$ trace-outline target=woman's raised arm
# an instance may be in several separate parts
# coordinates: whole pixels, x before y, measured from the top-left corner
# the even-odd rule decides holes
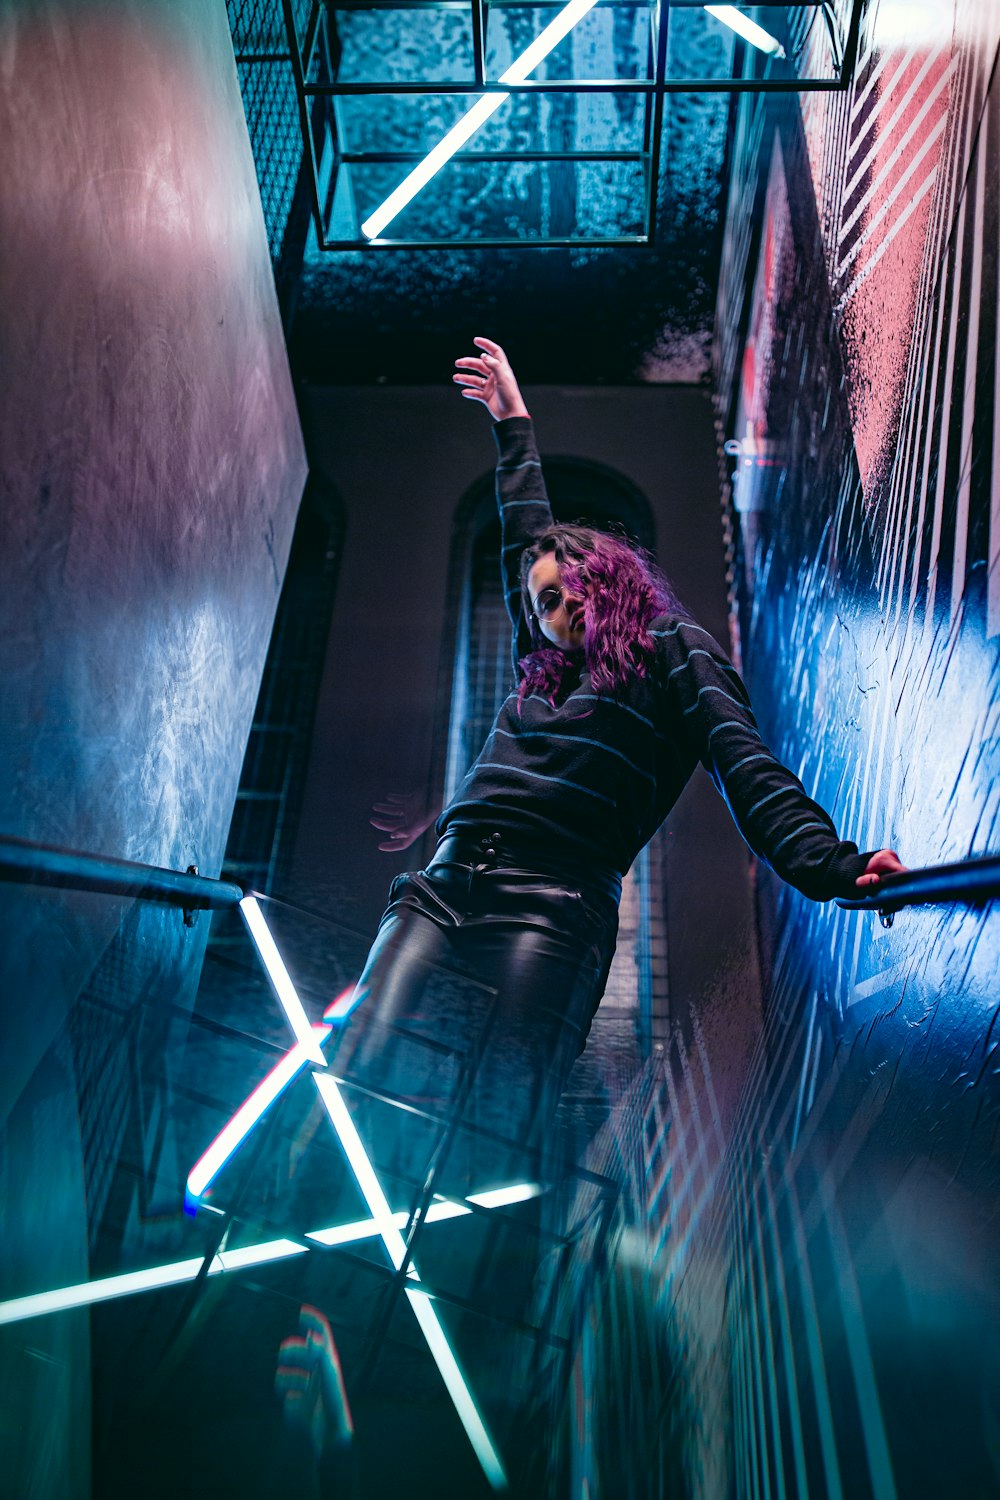
[[[523,549],[553,523],[531,421],[507,356],[498,344],[481,336],[472,340],[483,353],[455,360],[459,373],[452,376],[464,397],[485,405],[494,420],[494,435],[497,445],[496,492],[502,532],[501,569],[505,603],[513,628],[512,656],[516,667],[517,660],[532,648],[529,630],[521,607],[520,560]]]

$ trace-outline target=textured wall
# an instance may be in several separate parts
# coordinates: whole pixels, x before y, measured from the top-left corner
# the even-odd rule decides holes
[[[0,614],[0,829],[9,834],[215,874],[219,866],[305,466],[224,5],[203,0],[15,3],[0,4],[0,385]],[[86,1226],[74,1072],[99,1070],[75,1083],[100,1088],[101,1038],[114,1023],[106,1014],[91,1046],[71,1031],[74,1001],[96,973],[110,1011],[182,998],[198,966],[204,930],[186,933],[177,914],[143,911],[112,966],[99,962],[126,914],[125,903],[2,888],[3,923],[18,943],[5,951],[0,986],[0,1142],[5,1201],[18,1205],[16,1232],[5,1234],[4,1294],[86,1273]],[[68,1403],[78,1414],[60,1447],[25,1436],[24,1461],[55,1464],[48,1494],[86,1492],[86,1394],[77,1402],[63,1359],[85,1334],[86,1317],[38,1337],[69,1340],[62,1350],[29,1348],[30,1338],[6,1345],[2,1398],[40,1378],[35,1419],[57,1432]],[[50,1236],[54,1208],[63,1233]]]
[[[996,468],[999,101],[995,71],[1000,7],[963,0],[917,11],[883,1],[868,10],[855,85],[846,95],[770,111],[746,100],[740,121],[720,297],[717,360],[725,434],[745,443],[736,492],[745,546],[741,622],[748,679],[769,739],[863,848],[893,843],[912,866],[954,860],[1000,847],[998,725],[1000,709],[1000,476]],[[718,1163],[712,1220],[690,1282],[710,1289],[720,1261],[727,1275],[736,1492],[865,1496],[995,1493],[999,1484],[995,1414],[1000,1394],[996,1134],[1000,1112],[996,1063],[1000,930],[995,913],[930,908],[903,914],[887,932],[872,918],[814,907],[763,879],[760,896],[770,994],[764,1032],[742,1099],[736,1142],[723,1154],[711,1105],[713,1057],[695,1057],[698,1085],[675,1122],[674,1159],[681,1171],[700,1143]],[[755,197],[764,205],[759,234],[748,233],[746,214]]]

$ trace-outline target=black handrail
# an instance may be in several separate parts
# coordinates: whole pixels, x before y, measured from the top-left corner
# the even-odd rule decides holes
[[[184,873],[131,861],[43,844],[0,834],[0,880],[125,896],[173,905],[186,911],[224,909],[237,906],[246,894],[238,884],[201,876],[193,870]]]
[[[870,893],[856,899],[837,899],[837,905],[845,909],[877,911],[888,926],[895,912],[907,906],[953,902],[974,906],[984,905],[1000,898],[1000,854],[912,870],[883,877]]]
[[[189,911],[227,909],[238,905],[246,893],[237,883],[200,876],[193,869],[183,873],[156,866],[0,835],[0,880],[126,896],[173,905]],[[978,907],[1000,898],[1000,854],[885,875],[876,888],[856,899],[837,898],[836,905],[849,910],[874,911],[886,917],[907,906],[953,901]]]

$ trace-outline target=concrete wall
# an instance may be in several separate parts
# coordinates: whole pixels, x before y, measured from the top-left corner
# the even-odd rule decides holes
[[[9,835],[217,874],[305,467],[223,0],[133,0],[89,5],[85,0],[4,1],[0,6],[0,674],[0,830]],[[5,1201],[3,1296],[86,1277],[88,1229],[77,1091],[81,1068],[99,1066],[73,1029],[76,999],[98,973],[103,998],[120,1019],[141,1002],[184,1001],[197,977],[205,928],[185,931],[178,915],[98,897],[37,893],[5,885],[0,894],[6,942],[0,979],[0,1169]],[[2,1371],[4,1472],[10,1493],[84,1494],[90,1482],[85,1313],[6,1341]],[[103,954],[126,922],[129,941],[100,969]]]
[[[749,684],[772,741],[866,848],[892,843],[913,867],[997,851],[1000,833],[997,715],[1000,698],[1000,478],[997,467],[998,164],[1000,111],[996,74],[1000,6],[958,0],[922,14],[897,5],[869,8],[854,87],[844,96],[773,107],[744,100],[737,135],[719,313],[717,364],[726,432],[746,444],[736,492],[746,545],[742,620]],[[995,912],[932,907],[902,913],[888,932],[873,918],[819,908],[766,884],[760,904],[770,982],[764,1037],[741,1107],[741,1132],[724,1161],[716,1216],[704,1255],[726,1265],[735,1474],[748,1493],[877,1495],[992,1494],[1000,1485],[994,1416],[1000,1391],[996,1134],[999,1106],[996,1060],[1000,933]],[[676,1139],[677,1192],[685,1192],[684,1155],[715,1136],[708,1093],[689,1107]],[[755,203],[764,210],[757,239],[744,233]]]

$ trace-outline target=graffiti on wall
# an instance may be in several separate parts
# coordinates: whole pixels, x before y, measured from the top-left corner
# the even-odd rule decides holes
[[[746,100],[737,128],[715,360],[727,437],[755,403],[766,412],[767,440],[782,452],[784,483],[768,502],[766,544],[757,550],[752,606],[740,621],[748,679],[767,739],[862,849],[894,844],[914,867],[1000,849],[1000,365],[997,358],[1000,147],[999,5],[959,0],[933,8],[882,0],[867,10],[854,86],[843,95],[767,108]],[[993,1419],[1000,1383],[997,1361],[996,1133],[1000,1124],[1000,934],[995,913],[932,908],[909,913],[886,932],[870,917],[814,906],[762,876],[759,896],[768,1000],[762,1037],[747,1075],[739,1123],[724,1154],[702,1263],[727,1258],[732,1432],[738,1491],[875,1495],[994,1492],[1000,1484]],[[787,191],[794,252],[787,277],[774,277],[767,219],[780,189]],[[675,1142],[712,1146],[707,1110],[674,1122]],[[756,197],[766,205],[757,251],[733,211]],[[675,1155],[673,1192],[684,1193],[684,1158]],[[706,1081],[725,1058],[699,1062]]]

